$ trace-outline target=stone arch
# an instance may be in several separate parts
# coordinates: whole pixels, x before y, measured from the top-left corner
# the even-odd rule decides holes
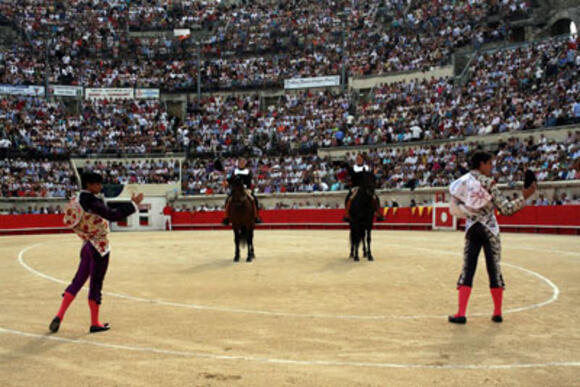
[[[580,28],[580,7],[577,2],[579,0],[571,0],[570,2],[575,4],[571,4],[566,7],[567,4],[552,4],[551,7],[552,12],[548,11],[545,13],[550,15],[547,19],[547,28],[551,36],[570,32],[570,23],[574,22],[577,28]]]
[[[570,27],[572,20],[573,19],[567,18],[561,18],[557,20],[551,25],[550,35],[553,36],[561,35],[570,33]]]

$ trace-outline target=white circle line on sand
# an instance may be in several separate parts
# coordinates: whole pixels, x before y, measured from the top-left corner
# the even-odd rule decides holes
[[[0,333],[9,334],[25,337],[75,344],[88,345],[110,349],[174,356],[191,357],[214,360],[245,361],[272,364],[309,366],[361,367],[376,368],[399,368],[403,369],[407,368],[428,369],[464,369],[468,370],[479,369],[489,370],[496,369],[544,368],[549,367],[580,367],[580,362],[557,362],[529,363],[477,365],[464,364],[434,365],[361,362],[322,360],[299,360],[261,357],[244,355],[222,355],[199,352],[182,351],[161,349],[152,347],[144,347],[105,343],[81,339],[62,338],[62,337],[24,332],[0,327]]]
[[[393,319],[404,320],[427,319],[446,319],[447,315],[411,315],[407,316],[391,315],[378,315],[374,316],[362,315],[339,315],[314,313],[310,314],[306,313],[296,313],[258,310],[234,308],[196,304],[187,304],[132,296],[119,293],[109,292],[103,292],[103,294],[114,297],[133,301],[165,306],[218,312],[248,314],[271,316],[301,318],[316,318],[346,320],[382,320]],[[537,273],[513,264],[503,263],[505,265],[525,272],[545,282],[552,290],[552,296],[547,300],[542,302],[511,309],[504,310],[503,314],[519,312],[540,308],[556,301],[560,292],[558,287],[549,279]],[[69,283],[36,270],[28,265],[23,258],[25,253],[31,249],[43,244],[34,244],[21,250],[18,255],[18,262],[28,271],[35,275],[56,283],[67,285]],[[416,249],[443,254],[456,254],[450,251],[407,246]],[[472,313],[469,317],[489,317],[489,314],[481,313]]]
[[[530,247],[520,246],[509,246],[506,248],[516,250],[518,249],[523,250],[536,251],[540,251],[550,253],[552,254],[557,253],[562,254],[579,256],[580,254],[580,253],[572,251],[559,250],[555,249],[549,249],[551,250],[546,249]]]
[[[540,251],[550,253],[552,254],[557,253],[561,254],[570,255],[580,256],[580,252],[576,251],[563,250],[553,249],[545,249],[534,247],[525,246],[519,245],[512,243],[508,244],[510,245],[502,246],[502,250],[521,250]],[[398,234],[396,237],[397,240],[404,240],[413,242],[416,241],[416,238],[400,236]],[[559,236],[551,234],[550,236]],[[534,235],[535,238],[538,235]],[[563,236],[565,237],[569,235]]]

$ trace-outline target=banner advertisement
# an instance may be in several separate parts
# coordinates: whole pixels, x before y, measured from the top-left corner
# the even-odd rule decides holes
[[[299,78],[288,79],[284,81],[284,85],[285,89],[289,89],[312,88],[319,87],[340,86],[340,76],[325,76],[323,77]]]
[[[24,86],[4,85],[0,85],[0,94],[18,95],[29,96],[36,96],[41,97],[45,96],[45,86]]]
[[[160,90],[158,89],[136,89],[135,92],[135,98],[138,99],[159,99],[160,97]]]
[[[73,97],[82,98],[83,94],[83,87],[79,86],[74,86],[54,85],[49,85],[49,94],[56,96]]]
[[[187,39],[191,36],[191,32],[190,29],[186,28],[184,29],[174,29],[174,36],[178,38],[179,40],[183,40]]]
[[[130,88],[86,88],[85,91],[85,99],[134,99],[134,89]]]

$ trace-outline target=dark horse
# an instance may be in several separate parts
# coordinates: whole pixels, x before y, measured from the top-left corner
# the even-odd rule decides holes
[[[352,201],[349,212],[350,222],[350,241],[351,245],[350,256],[355,261],[359,261],[359,246],[362,240],[363,248],[363,254],[369,261],[373,261],[374,259],[371,253],[371,232],[373,224],[373,219],[375,211],[373,202],[375,186],[373,174],[369,172],[362,174],[358,191]]]
[[[248,254],[246,261],[250,262],[255,258],[253,242],[253,235],[255,224],[255,219],[254,208],[251,197],[247,194],[242,181],[239,177],[234,176],[230,183],[232,191],[229,208],[229,216],[235,236],[235,253],[234,262],[238,262],[240,258],[240,245],[247,245]]]

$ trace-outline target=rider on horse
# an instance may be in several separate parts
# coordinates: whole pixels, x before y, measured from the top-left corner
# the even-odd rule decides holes
[[[373,173],[372,169],[368,165],[365,160],[365,156],[359,152],[356,157],[356,162],[353,167],[347,166],[347,171],[350,178],[350,188],[345,203],[346,214],[343,220],[349,223],[350,219],[350,210],[351,204],[358,191],[358,187],[360,186],[363,174],[368,173]],[[373,196],[373,204],[377,221],[381,221],[385,219],[380,212],[380,201],[376,194]]]
[[[259,217],[258,212],[258,201],[253,193],[252,188],[252,183],[253,177],[252,172],[247,166],[247,160],[244,158],[240,158],[237,163],[237,166],[227,179],[228,185],[231,185],[233,178],[237,177],[241,180],[248,195],[252,200],[254,208],[255,223],[262,223],[262,221]],[[232,194],[231,189],[226,200],[225,209],[225,217],[222,222],[225,226],[230,222],[229,208]]]

